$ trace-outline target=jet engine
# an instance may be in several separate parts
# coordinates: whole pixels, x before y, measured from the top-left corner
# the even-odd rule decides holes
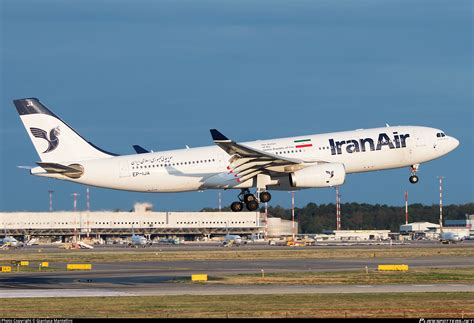
[[[346,174],[344,165],[339,163],[324,163],[326,164],[321,164],[307,167],[289,174],[290,186],[297,188],[320,188],[336,186],[344,184]]]

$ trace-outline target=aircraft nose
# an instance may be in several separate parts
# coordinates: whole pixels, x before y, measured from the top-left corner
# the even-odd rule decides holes
[[[456,149],[459,145],[460,144],[459,140],[455,139],[457,138],[451,137],[452,141],[451,139],[452,145],[451,143],[452,149],[452,150]]]
[[[458,139],[457,141],[457,139],[453,137],[454,145],[454,149],[458,147],[460,143]]]

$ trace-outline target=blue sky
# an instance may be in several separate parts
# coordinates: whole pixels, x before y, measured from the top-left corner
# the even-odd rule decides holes
[[[14,98],[37,97],[90,141],[107,150],[122,154],[132,153],[132,144],[139,144],[156,151],[182,147],[212,145],[209,129],[216,128],[237,141],[271,138],[392,125],[420,125],[441,128],[461,141],[460,147],[449,155],[421,166],[419,185],[410,185],[408,169],[349,175],[341,191],[343,201],[402,205],[404,189],[410,190],[410,203],[438,203],[438,175],[445,175],[444,198],[445,204],[474,202],[473,148],[474,144],[472,20],[472,2],[435,0],[395,1],[366,0],[356,1],[144,1],[27,1],[0,1],[1,18],[0,165],[0,210],[48,210],[48,190],[55,190],[55,209],[72,209],[72,192],[80,192],[79,208],[85,208],[85,186],[31,176],[16,165],[33,165],[38,158],[12,103]],[[130,209],[135,201],[152,202],[157,210],[197,210],[209,206],[217,206],[217,191],[170,194],[146,194],[91,188],[93,209]],[[335,202],[334,189],[312,189],[296,193],[296,204]],[[272,205],[290,206],[290,193],[274,193]],[[222,196],[224,204],[231,204],[238,191],[224,191]]]

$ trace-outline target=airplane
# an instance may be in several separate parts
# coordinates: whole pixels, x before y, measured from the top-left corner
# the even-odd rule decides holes
[[[271,198],[270,190],[282,190],[291,191],[300,189],[333,187],[345,184],[346,174],[409,167],[411,174],[409,181],[414,184],[419,182],[417,174],[420,164],[442,157],[458,147],[460,141],[439,129],[419,126],[389,126],[377,128],[309,135],[238,143],[228,138],[216,129],[209,129],[215,145],[211,146],[145,153],[139,148],[139,154],[119,155],[104,151],[85,139],[44,105],[37,98],[26,98],[13,101],[28,134],[41,160],[29,170],[32,175],[65,180],[90,186],[140,192],[173,192],[200,191],[208,189],[239,189],[238,201],[231,203],[232,212],[242,211],[245,205],[248,211],[256,211],[261,203],[269,202]],[[255,194],[250,192],[255,187]]]
[[[226,234],[222,243],[223,246],[230,246],[234,245],[238,246],[242,244],[242,239],[240,235],[238,235]]]
[[[135,247],[141,246],[145,247],[148,243],[148,240],[143,236],[133,234],[131,238],[131,246],[137,246]]]
[[[447,244],[459,242],[463,240],[463,237],[461,237],[457,234],[452,232],[441,232],[440,234],[439,241],[444,244]]]
[[[4,230],[4,236],[6,236],[2,239],[0,239],[0,249],[6,249],[11,247],[16,248],[20,247],[24,247],[25,245],[23,242],[19,241],[12,236],[8,236],[7,233],[7,229],[6,227],[2,230]]]
[[[132,228],[132,232],[131,243],[128,245],[134,247],[138,247],[143,246],[141,247],[146,247],[147,243],[148,245],[149,243],[146,237],[140,235],[136,235],[133,230],[133,225]]]
[[[19,241],[15,238],[12,236],[7,236],[6,229],[5,227],[4,232],[4,236],[6,236],[2,239],[0,239],[0,247],[3,248],[14,247],[12,248],[22,247],[24,246],[23,242]]]

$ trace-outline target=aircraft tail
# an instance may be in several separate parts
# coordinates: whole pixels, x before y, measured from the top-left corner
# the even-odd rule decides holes
[[[102,150],[86,140],[81,136],[72,128],[42,104],[35,98],[26,98],[24,99],[18,99],[13,101],[22,121],[31,140],[42,162],[65,162],[104,158],[116,155]]]

